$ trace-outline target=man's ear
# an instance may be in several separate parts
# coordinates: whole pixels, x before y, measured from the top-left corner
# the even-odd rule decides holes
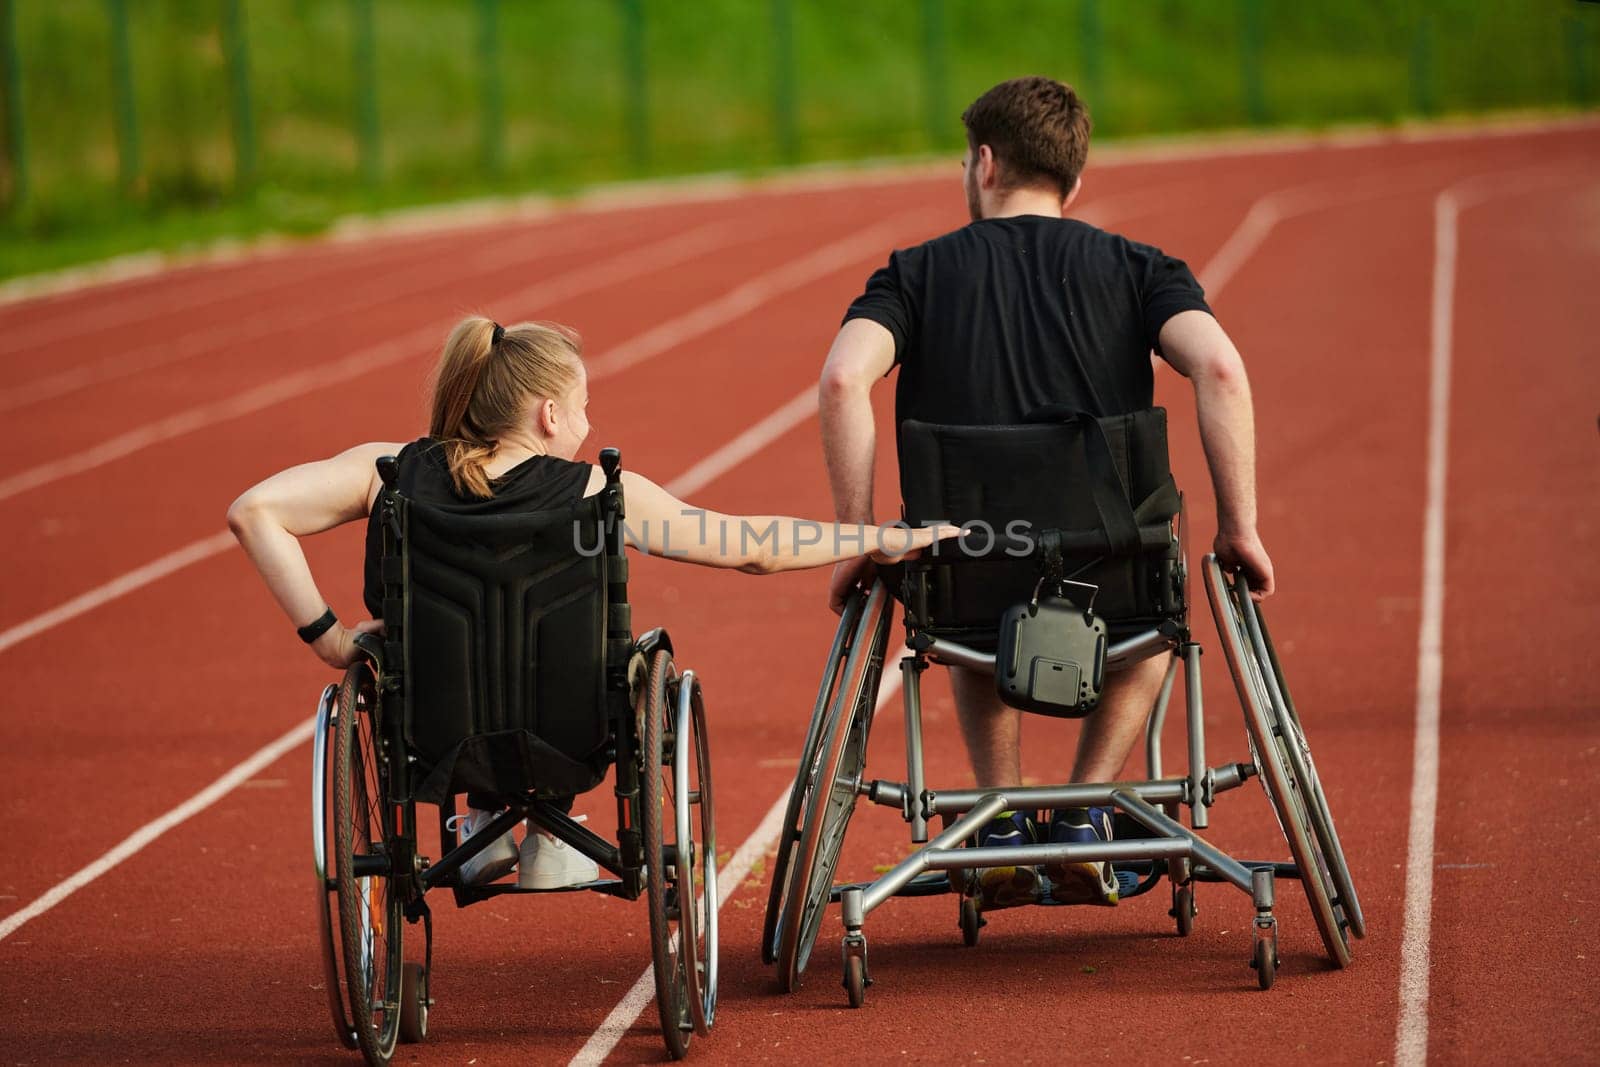
[[[975,159],[978,170],[979,187],[993,189],[998,183],[998,164],[991,147],[986,144],[980,144],[977,148]]]
[[[1064,214],[1068,209],[1079,196],[1082,190],[1083,184],[1081,176],[1076,179],[1072,188],[1062,200],[1062,210]]]

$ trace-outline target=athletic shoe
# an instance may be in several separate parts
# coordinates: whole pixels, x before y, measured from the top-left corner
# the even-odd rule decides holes
[[[556,838],[546,836],[531,826],[521,846],[521,864],[517,881],[521,888],[543,890],[558,889],[594,881],[599,877],[598,865],[590,858]],[[574,821],[584,822],[587,816],[577,816]]]
[[[1120,887],[1110,861],[1069,863],[1056,862],[1045,865],[1044,874],[1050,883],[1050,897],[1058,903],[1115,906],[1119,899]],[[1055,844],[1066,843],[1085,844],[1111,841],[1113,837],[1110,813],[1103,807],[1059,809],[1052,814],[1049,830],[1049,842]]]
[[[1038,870],[1031,866],[997,866],[977,870],[979,910],[990,910],[1036,903],[1039,898],[1040,885]],[[1016,811],[1006,811],[996,816],[978,835],[978,847],[1013,847],[1035,844],[1038,838],[1037,826],[1031,815]]]
[[[459,870],[461,881],[469,886],[491,883],[512,871],[518,863],[518,852],[512,832],[508,830],[497,840],[463,864]],[[447,822],[447,828],[460,834],[460,840],[464,842],[489,824],[498,813],[469,808],[467,815],[452,816]]]

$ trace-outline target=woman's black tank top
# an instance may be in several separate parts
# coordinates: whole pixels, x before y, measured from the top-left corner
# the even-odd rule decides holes
[[[591,475],[591,464],[547,456],[532,456],[491,481],[492,497],[482,499],[458,493],[451,478],[443,449],[434,439],[424,437],[405,446],[399,453],[399,490],[406,498],[463,515],[479,515],[543,511],[571,506],[581,500]],[[383,597],[381,565],[383,547],[379,510],[375,504],[367,526],[364,575],[364,601],[373,619],[381,617]]]

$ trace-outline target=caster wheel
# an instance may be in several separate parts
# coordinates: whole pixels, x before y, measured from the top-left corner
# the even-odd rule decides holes
[[[1254,955],[1250,965],[1256,970],[1259,987],[1263,990],[1270,989],[1274,983],[1277,960],[1275,936],[1256,940],[1254,947]]]
[[[1191,934],[1197,912],[1194,901],[1193,885],[1175,886],[1172,892],[1173,907],[1170,913],[1174,918],[1178,936],[1187,937]]]
[[[987,923],[979,913],[975,900],[969,897],[961,897],[959,923],[964,945],[968,947],[975,947],[979,944],[981,928]]]
[[[863,1006],[866,986],[865,961],[860,956],[846,956],[843,983],[846,990],[850,1007],[857,1008]]]
[[[407,962],[403,966],[401,977],[399,1029],[399,1040],[404,1043],[421,1043],[426,1039],[428,1023],[428,1000],[427,975],[421,963]]]

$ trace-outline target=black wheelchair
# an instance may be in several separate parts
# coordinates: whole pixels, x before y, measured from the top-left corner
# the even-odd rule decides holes
[[[892,569],[849,600],[830,651],[782,826],[765,919],[762,951],[785,992],[798,988],[829,903],[841,903],[843,981],[851,1006],[861,1006],[869,982],[866,915],[896,895],[959,894],[958,923],[965,945],[976,946],[984,924],[977,868],[1112,861],[1123,900],[1149,892],[1167,878],[1177,935],[1189,935],[1196,915],[1194,884],[1223,881],[1252,896],[1255,912],[1250,963],[1261,989],[1272,986],[1278,965],[1275,878],[1301,880],[1328,956],[1340,968],[1350,962],[1349,937],[1364,936],[1365,923],[1315,766],[1263,617],[1242,577],[1229,577],[1209,555],[1203,565],[1211,606],[1245,714],[1250,761],[1207,765],[1197,644],[1189,633],[1183,506],[1168,465],[1164,411],[1153,409],[1107,419],[1053,410],[1027,425],[983,427],[903,423],[900,434],[901,484],[907,522],[975,522],[988,543],[962,542]],[[996,674],[1003,699],[1024,710],[1078,718],[1091,710],[1106,673],[1161,654],[1170,659],[1146,728],[1146,780],[999,789],[933,789],[924,782],[920,677],[932,662]],[[1216,796],[1259,776],[1289,845],[1292,862],[1241,862],[1201,838]],[[919,849],[870,883],[835,886],[833,880],[850,817],[859,797],[898,810]],[[866,754],[896,597],[903,606],[909,654],[902,658],[906,780],[867,779]],[[976,848],[979,831],[1002,810],[1091,806],[1114,811],[1112,841]],[[1185,669],[1188,773],[1163,775],[1160,739],[1179,664]],[[1049,607],[1062,626],[1030,641],[1026,630],[1044,628]],[[1182,806],[1190,809],[1190,828],[1176,820]],[[929,839],[934,817],[943,827]]]
[[[692,1036],[709,1034],[718,998],[717,880],[713,793],[701,688],[693,672],[677,670],[668,634],[656,629],[634,640],[628,601],[619,452],[609,448],[600,455],[607,486],[569,511],[469,517],[408,499],[399,491],[397,459],[380,458],[385,634],[361,637],[362,658],[322,694],[316,717],[313,771],[313,834],[320,930],[330,1010],[339,1040],[377,1066],[388,1062],[398,1041],[421,1042],[428,1030],[433,938],[427,891],[449,886],[458,908],[505,893],[562,891],[522,889],[515,884],[468,885],[458,876],[461,866],[525,818],[615,876],[567,888],[647,901],[657,1003],[665,1042],[674,1059],[685,1056]],[[564,800],[598,787],[613,766],[619,831],[613,844],[568,816]],[[451,829],[456,793],[496,796],[505,810],[462,844]],[[419,852],[417,804],[438,805],[442,856],[433,860]],[[421,924],[421,946],[408,951],[404,928]]]

